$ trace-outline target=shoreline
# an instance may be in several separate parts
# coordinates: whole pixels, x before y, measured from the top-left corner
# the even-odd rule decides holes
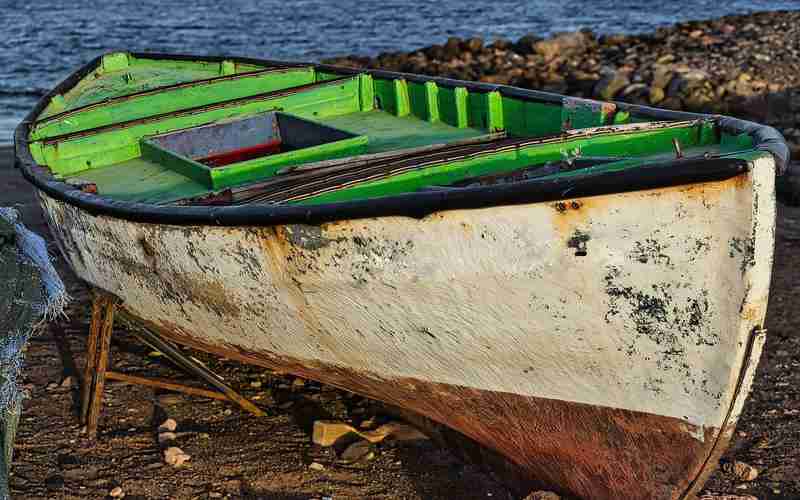
[[[325,63],[361,68],[371,68],[512,85],[579,97],[621,101],[676,110],[724,114],[772,125],[783,133],[795,156],[800,152],[800,67],[800,11],[765,11],[755,13],[679,23],[661,28],[649,33],[597,35],[587,30],[563,33],[545,39],[530,33],[515,41],[499,39],[487,45],[481,38],[450,38],[442,45],[436,44],[409,52],[391,52],[372,57],[350,56],[325,59]]]

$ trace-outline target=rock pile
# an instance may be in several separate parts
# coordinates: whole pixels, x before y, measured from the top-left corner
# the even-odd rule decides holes
[[[679,110],[729,114],[773,125],[783,132],[795,151],[800,150],[800,45],[800,12],[767,12],[749,15],[732,16],[706,21],[694,21],[663,28],[647,34],[598,36],[587,30],[542,39],[533,34],[524,36],[515,42],[501,39],[486,45],[481,38],[449,38],[444,45],[434,45],[408,53],[383,53],[376,57],[344,57],[325,61],[332,64],[383,69],[519,86],[577,96],[616,100]]]

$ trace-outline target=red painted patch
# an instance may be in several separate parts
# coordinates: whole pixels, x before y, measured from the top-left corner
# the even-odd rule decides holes
[[[227,151],[210,155],[196,160],[201,163],[211,167],[219,167],[277,153],[281,153],[281,147],[282,143],[280,139],[276,139],[258,145],[242,148]]]

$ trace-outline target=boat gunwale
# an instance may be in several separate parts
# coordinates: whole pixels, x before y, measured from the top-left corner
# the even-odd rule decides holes
[[[57,180],[50,170],[33,159],[28,138],[38,116],[46,107],[53,96],[63,93],[97,68],[103,58],[102,54],[77,70],[45,95],[17,127],[14,135],[15,165],[36,188],[51,197],[82,209],[94,215],[105,215],[131,221],[177,225],[265,226],[292,223],[320,223],[348,219],[397,215],[421,217],[437,211],[553,201],[574,197],[616,193],[726,179],[745,172],[749,166],[746,160],[731,158],[706,159],[686,158],[653,162],[642,168],[561,179],[533,180],[501,185],[481,186],[436,192],[415,192],[377,198],[304,206],[278,205],[200,206],[173,206],[115,200],[82,191],[63,181]],[[131,52],[132,56],[139,58],[218,62],[223,60],[288,68],[312,66],[316,71],[331,72],[345,77],[368,74],[375,78],[400,79],[423,83],[428,81],[449,87],[462,87],[479,92],[499,92],[501,96],[562,106],[566,97],[557,94],[508,86],[378,70],[366,70],[319,64],[221,56],[197,56]],[[753,137],[753,150],[772,153],[778,172],[782,174],[790,153],[781,135],[771,127],[725,116],[664,110],[616,102],[617,109],[655,120],[714,120],[722,131]]]

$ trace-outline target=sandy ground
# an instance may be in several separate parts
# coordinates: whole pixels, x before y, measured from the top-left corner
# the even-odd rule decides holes
[[[129,499],[252,498],[298,500],[315,498],[440,499],[514,498],[502,486],[473,466],[465,465],[429,441],[382,443],[374,447],[374,458],[347,464],[337,457],[337,451],[311,444],[311,422],[321,418],[349,420],[358,425],[365,420],[380,423],[391,418],[381,404],[321,385],[206,356],[201,359],[268,412],[268,417],[256,418],[225,402],[159,393],[151,389],[110,383],[107,387],[98,443],[93,444],[82,434],[77,415],[78,396],[76,367],[82,366],[87,330],[87,293],[60,261],[59,268],[74,298],[68,318],[55,323],[29,345],[25,383],[28,394],[17,440],[11,487],[15,498],[103,498],[119,485]],[[722,462],[745,461],[760,470],[756,481],[737,481],[731,473],[717,472],[706,486],[706,493],[752,495],[760,499],[800,499],[800,370],[800,342],[794,310],[800,289],[800,257],[800,209],[780,206],[773,286],[768,320],[769,338],[754,387],[732,446]],[[162,358],[134,343],[122,327],[114,331],[113,362],[115,369],[141,375],[187,379]],[[48,234],[29,187],[11,164],[9,150],[0,150],[0,206],[16,205],[28,225],[42,234]],[[179,468],[164,464],[154,428],[169,416],[177,421],[177,445],[192,458]],[[314,461],[324,466],[323,471],[309,468]]]

